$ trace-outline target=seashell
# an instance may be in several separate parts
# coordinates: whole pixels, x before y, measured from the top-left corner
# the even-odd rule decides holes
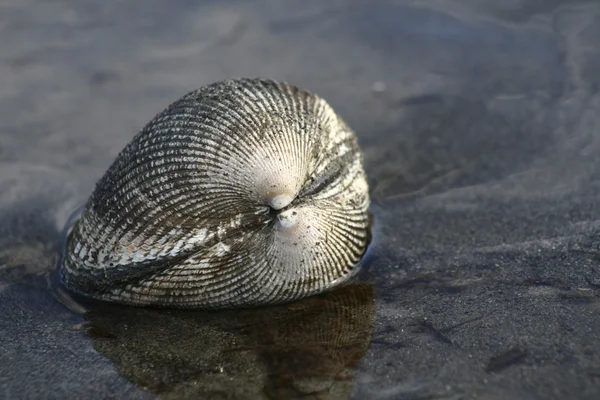
[[[214,83],[192,92],[173,103],[144,127],[123,150],[99,182],[69,234],[60,270],[62,281],[71,290],[93,298],[134,305],[210,308],[228,308],[287,302],[319,293],[345,283],[351,277],[367,247],[370,237],[369,202],[368,187],[356,138],[352,131],[321,97],[285,83],[256,79],[240,79]]]

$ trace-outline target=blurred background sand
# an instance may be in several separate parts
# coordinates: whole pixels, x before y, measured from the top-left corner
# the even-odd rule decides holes
[[[357,398],[598,398],[600,394],[600,248],[598,244],[600,177],[600,4],[596,1],[545,0],[301,1],[90,1],[5,0],[0,5],[0,259],[0,398],[151,398],[155,396],[133,378],[123,379],[114,364],[95,350],[91,337],[78,327],[84,320],[58,303],[47,289],[45,274],[57,263],[61,229],[70,212],[87,198],[94,184],[122,148],[145,123],[176,98],[204,84],[231,77],[256,76],[285,80],[323,95],[355,130],[363,147],[373,196],[376,234],[369,257],[366,281],[374,284],[378,296],[371,345],[341,395]],[[173,397],[186,395],[175,387],[160,394]]]

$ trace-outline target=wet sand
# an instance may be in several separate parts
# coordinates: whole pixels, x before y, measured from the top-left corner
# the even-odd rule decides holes
[[[600,6],[595,0],[438,1],[213,1],[169,3],[151,0],[142,2],[9,0],[0,5],[0,291],[0,398],[184,398],[193,396],[243,398],[310,396],[318,398],[376,398],[595,399],[600,397],[600,53]],[[375,235],[361,280],[369,287],[281,308],[225,314],[209,314],[86,305],[88,312],[77,315],[56,300],[47,280],[58,259],[62,226],[71,212],[88,197],[95,182],[130,138],[163,107],[192,89],[216,80],[244,76],[258,76],[289,81],[319,93],[348,121],[360,138],[372,191]]]

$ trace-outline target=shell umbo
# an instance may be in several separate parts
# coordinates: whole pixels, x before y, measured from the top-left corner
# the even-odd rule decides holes
[[[218,82],[193,91],[172,104],[144,127],[125,148],[97,184],[79,219],[71,229],[60,271],[63,282],[71,289],[94,298],[135,305],[213,308],[239,307],[290,301],[322,292],[347,281],[364,253],[369,241],[369,194],[360,151],[354,134],[324,100],[314,94],[287,84],[268,80],[242,79]]]

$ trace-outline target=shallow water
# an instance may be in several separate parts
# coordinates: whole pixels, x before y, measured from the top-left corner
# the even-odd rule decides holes
[[[0,398],[177,398],[197,396],[220,398],[482,398],[600,398],[600,162],[597,155],[600,149],[600,4],[596,1],[546,0],[296,1],[247,1],[159,2],[7,0],[0,5],[0,305]],[[278,308],[225,313],[161,311],[89,304],[83,315],[70,311],[49,290],[48,272],[57,264],[61,229],[71,211],[84,201],[110,162],[143,124],[169,103],[197,86],[233,76],[260,76],[289,81],[322,94],[356,131],[364,151],[372,193],[376,232],[362,286]]]

